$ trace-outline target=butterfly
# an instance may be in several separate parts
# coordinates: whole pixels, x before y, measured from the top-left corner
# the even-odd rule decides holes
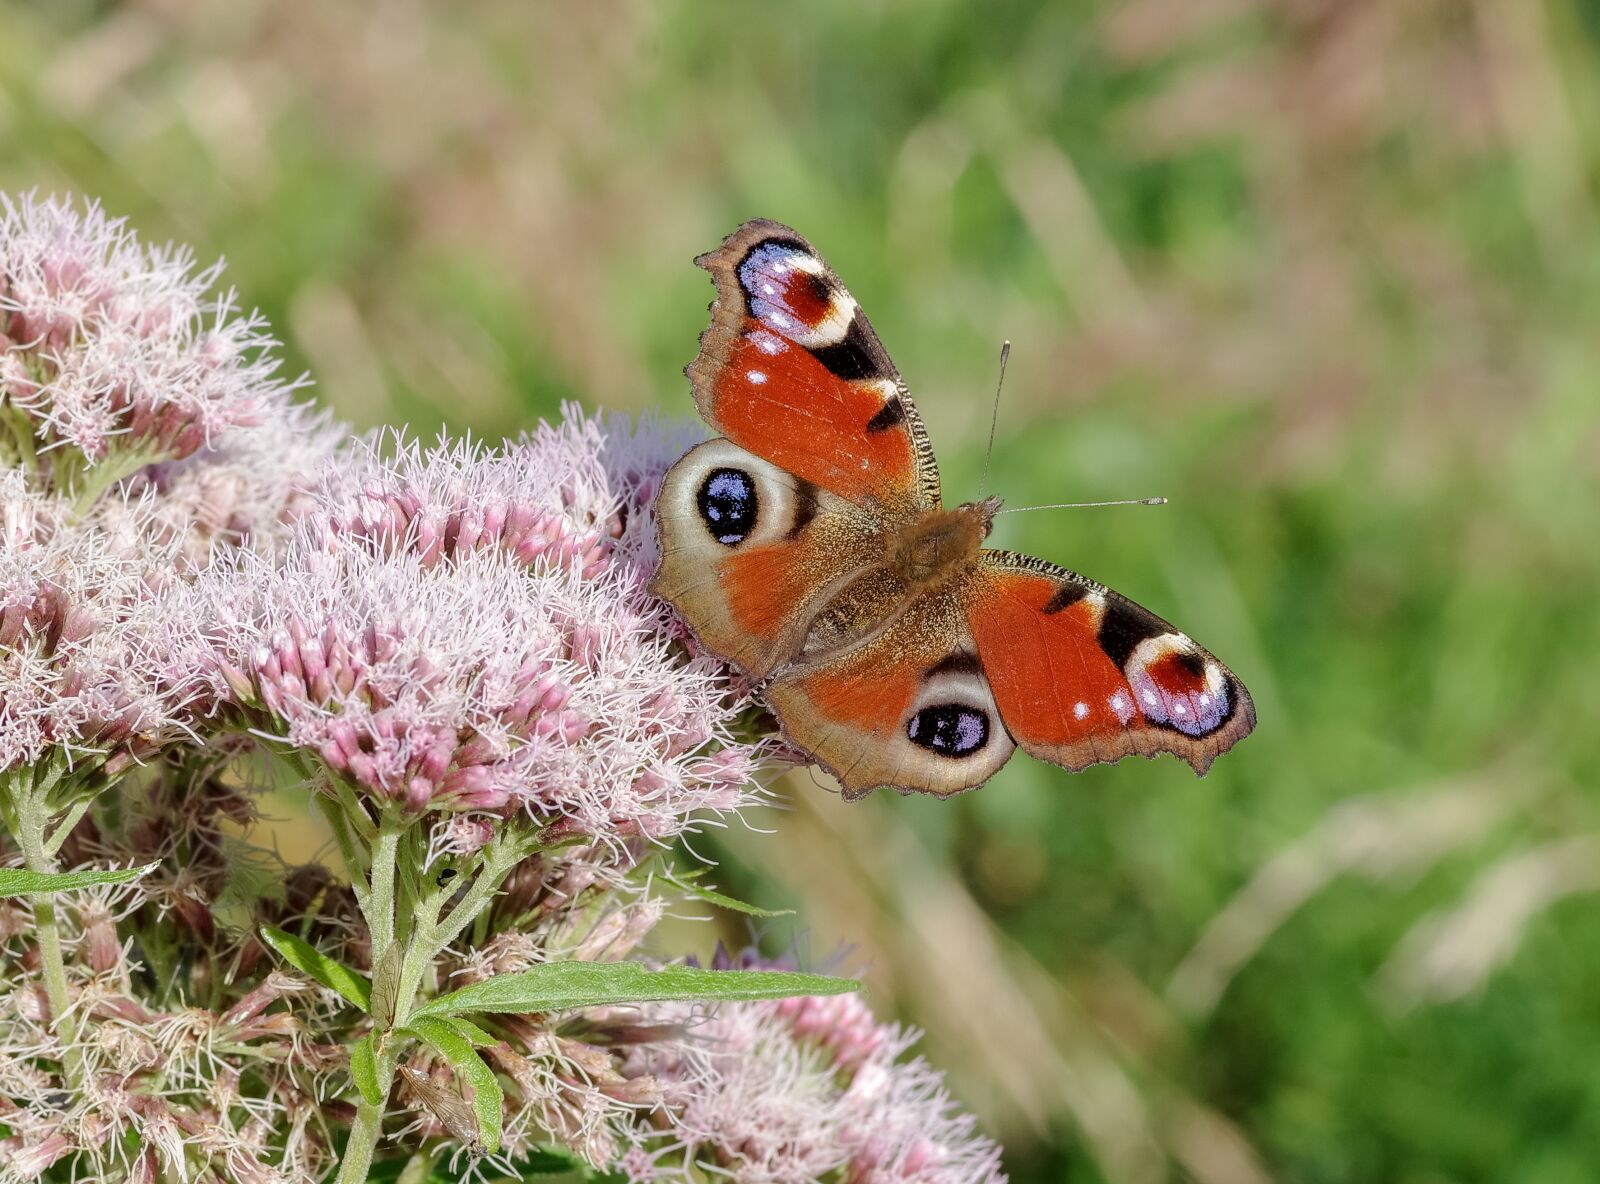
[[[944,509],[934,451],[907,389],[863,311],[810,243],[781,223],[752,219],[695,262],[710,272],[717,290],[698,355],[686,369],[701,416],[721,435],[684,453],[664,477],[656,508],[661,559],[650,589],[675,607],[701,645],[745,673],[776,716],[785,738],[835,777],[850,800],[878,787],[946,795],[979,786],[1019,748],[1073,771],[1133,754],[1175,753],[1201,774],[1256,723],[1252,699],[1237,678],[1212,655],[1156,615],[1097,582],[1032,556],[982,547],[1001,502],[997,497]]]

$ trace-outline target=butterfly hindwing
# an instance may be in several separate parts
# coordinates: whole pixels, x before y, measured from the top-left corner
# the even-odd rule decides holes
[[[1015,747],[1003,724],[953,585],[903,604],[862,643],[808,663],[803,653],[795,667],[779,673],[765,691],[789,741],[806,751],[841,782],[846,798],[857,798],[877,786],[946,795],[979,785],[1003,765]],[[817,633],[828,624],[819,620]]]
[[[716,438],[691,449],[668,470],[656,507],[662,559],[650,588],[676,606],[702,643],[758,680],[799,649],[813,614],[862,562],[876,534],[874,523],[861,510],[725,440]]]
[[[1134,754],[1174,753],[1200,773],[1254,727],[1254,704],[1241,682],[1213,656],[1163,620],[1124,597],[1074,573],[1029,556],[1001,551],[982,551],[974,577],[963,585],[963,605],[1003,721],[1017,744],[1031,754],[1072,770]]]
[[[938,471],[924,427],[899,375],[867,318],[838,278],[807,241],[787,226],[755,219],[738,228],[718,249],[695,260],[713,275],[717,293],[698,356],[687,368],[698,408],[707,422],[735,443],[800,478],[858,505],[873,506],[892,518],[939,505]]]

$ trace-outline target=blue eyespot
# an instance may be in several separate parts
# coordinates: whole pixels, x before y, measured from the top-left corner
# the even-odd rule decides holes
[[[754,483],[749,474],[733,468],[719,468],[710,473],[700,488],[697,499],[699,513],[714,539],[725,546],[733,546],[743,541],[755,527],[759,509],[759,503]]]
[[[984,747],[989,740],[989,722],[986,712],[966,705],[951,703],[927,707],[918,712],[908,724],[907,735],[912,742],[943,756],[955,758],[966,757]]]

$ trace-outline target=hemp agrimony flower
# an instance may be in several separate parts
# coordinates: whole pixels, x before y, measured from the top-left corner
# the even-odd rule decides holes
[[[56,491],[80,497],[150,462],[183,458],[216,441],[225,428],[260,425],[285,404],[291,388],[277,377],[279,363],[261,317],[239,315],[232,292],[211,294],[221,265],[199,270],[186,248],[143,246],[122,220],[109,218],[98,206],[0,195],[0,385],[11,460],[28,467],[40,466]]]
[[[734,810],[751,800],[751,779],[767,751],[736,736],[745,705],[718,664],[681,654],[666,631],[664,608],[646,593],[623,523],[647,511],[612,488],[599,459],[599,424],[573,418],[496,452],[448,443],[428,451],[403,443],[392,460],[382,462],[370,444],[335,463],[279,555],[238,552],[214,563],[195,583],[193,621],[214,654],[211,692],[339,783],[414,815],[426,811],[520,812],[567,835],[666,838],[678,833],[697,812]]]

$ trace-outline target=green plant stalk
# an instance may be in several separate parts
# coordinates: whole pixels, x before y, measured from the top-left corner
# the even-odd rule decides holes
[[[399,811],[391,808],[380,810],[379,825],[367,860],[363,860],[356,837],[361,828],[348,815],[351,810],[363,810],[360,802],[343,795],[336,799],[323,799],[324,809],[329,818],[370,933],[372,965],[377,969],[394,938],[396,859],[407,823]],[[338,1184],[365,1184],[386,1113],[386,1101],[392,1087],[397,1060],[394,1045],[385,1040],[386,1033],[378,1033],[381,1047],[375,1062],[379,1090],[384,1100],[377,1103],[360,1100],[337,1178]],[[363,864],[368,868],[364,889],[361,884]]]
[[[358,1106],[355,1120],[352,1125],[337,1179],[337,1184],[366,1184],[375,1148],[381,1133],[386,1108],[383,1103],[373,1104],[363,1100]],[[383,1065],[380,1057],[380,1083],[387,1094],[388,1085],[392,1078],[392,1064],[387,1081],[382,1075]]]
[[[396,924],[396,863],[402,837],[415,820],[406,820],[397,808],[383,808],[380,814],[378,831],[372,850],[368,899],[363,910],[369,927],[372,963],[376,967],[394,940]]]
[[[438,914],[455,889],[433,885],[414,901],[407,886],[417,883],[414,875],[397,873],[395,859],[408,826],[397,814],[385,813],[381,819],[372,855],[372,877],[367,902],[363,909],[373,934],[374,966],[382,956],[376,935],[378,919],[386,916],[388,927],[384,950],[397,932],[395,907],[405,907],[409,918],[397,992],[393,1028],[402,1027],[408,1018],[423,978],[439,954],[474,920],[518,863],[540,847],[536,833],[524,831],[503,832],[483,850],[481,868],[464,896],[441,922]],[[366,1180],[386,1112],[386,1103],[372,1104],[363,1100],[358,1107],[336,1184],[361,1184]],[[402,1050],[401,1042],[385,1039],[387,1032],[380,1035],[375,1067],[379,1090],[387,1100]],[[377,911],[384,901],[390,910],[386,915]]]
[[[93,464],[81,456],[62,450],[57,453],[63,487],[72,499],[75,519],[82,519],[106,491],[117,483],[148,465],[161,462],[171,455],[164,449],[147,447],[132,449],[124,453],[114,453]]]
[[[77,1042],[76,1020],[72,1012],[57,912],[51,895],[42,894],[32,897],[34,925],[41,957],[41,973],[57,1037],[65,1050],[64,1065],[69,1084],[77,1089],[84,1080],[84,1068]],[[57,871],[53,855],[46,847],[46,834],[50,825],[49,792],[60,779],[58,772],[48,771],[42,781],[34,781],[29,771],[6,777],[6,821],[21,850],[27,870],[46,873]]]

